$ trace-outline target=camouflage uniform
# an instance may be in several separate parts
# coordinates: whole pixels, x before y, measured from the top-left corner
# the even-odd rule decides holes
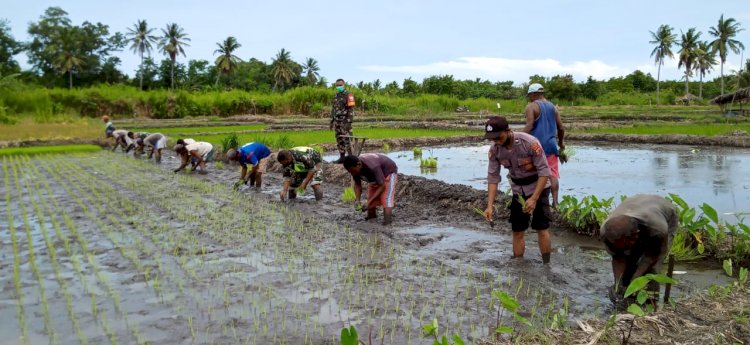
[[[309,171],[314,170],[315,174],[310,185],[319,185],[322,181],[322,172],[320,166],[322,159],[320,154],[318,151],[308,147],[296,147],[289,150],[293,158],[293,162],[284,168],[283,175],[284,181],[289,181],[292,188],[296,188],[299,187]]]
[[[333,121],[338,151],[342,155],[347,154],[351,155],[352,153],[350,138],[342,137],[343,136],[352,136],[353,108],[347,106],[347,100],[350,93],[347,91],[342,92],[337,92],[333,100],[333,104],[331,114],[331,121]]]

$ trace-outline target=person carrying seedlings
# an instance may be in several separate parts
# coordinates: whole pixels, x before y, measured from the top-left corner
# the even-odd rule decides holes
[[[663,197],[655,195],[638,194],[627,198],[611,212],[600,228],[600,238],[604,243],[608,252],[612,257],[612,267],[614,279],[614,285],[609,289],[610,298],[615,304],[619,303],[624,296],[624,292],[634,279],[649,273],[658,273],[660,266],[670,249],[673,238],[679,224],[679,219],[674,205]],[[651,281],[647,287],[648,291],[659,293],[658,283]]]
[[[162,155],[161,153],[162,149],[166,147],[167,141],[167,137],[160,133],[153,133],[140,140],[140,146],[142,152],[144,147],[149,149],[148,159],[151,159],[154,155],[156,163],[160,163]]]
[[[550,192],[550,184],[549,180],[550,170],[543,150],[538,140],[530,134],[512,131],[507,121],[504,117],[493,116],[485,123],[485,138],[493,142],[489,153],[488,176],[488,203],[484,215],[489,222],[493,220],[494,206],[498,185],[501,180],[501,167],[505,167],[509,172],[510,184],[513,194],[510,206],[510,221],[512,230],[513,258],[523,257],[525,250],[525,231],[531,223],[531,228],[537,231],[538,241],[543,263],[547,265],[550,261],[551,243],[549,228],[551,217],[549,196]]]
[[[280,199],[284,201],[288,199],[295,199],[297,195],[297,190],[304,191],[308,185],[312,186],[316,200],[321,200],[323,195],[321,187],[322,177],[321,163],[322,159],[320,153],[315,149],[308,147],[296,147],[288,150],[282,150],[277,153],[277,161],[284,167],[283,176],[283,186],[280,195]]]
[[[122,151],[126,153],[130,151],[134,145],[133,139],[128,136],[129,131],[121,129],[112,131],[112,137],[114,138],[115,144],[112,149],[113,153],[118,147],[122,146]]]
[[[198,142],[191,140],[193,142],[186,145],[184,139],[181,144],[179,143],[174,146],[174,151],[180,156],[182,161],[180,166],[173,171],[176,173],[185,168],[190,160],[191,164],[191,171],[195,171],[196,167],[200,166],[203,173],[207,172],[205,163],[213,161],[214,149],[213,145],[207,142]]]
[[[527,90],[527,96],[530,102],[526,105],[525,112],[526,122],[523,132],[531,134],[538,139],[544,150],[550,171],[550,177],[552,201],[552,207],[556,209],[558,205],[559,183],[560,174],[559,169],[560,153],[565,149],[564,138],[565,133],[560,114],[556,106],[545,98],[543,85],[536,83],[532,83]],[[566,162],[563,155],[562,163]]]
[[[343,163],[344,158],[346,154],[352,155],[351,139],[352,133],[353,110],[355,103],[354,96],[345,89],[345,83],[343,79],[337,79],[336,84],[336,94],[334,95],[329,129],[335,130],[335,134],[337,146],[340,155],[339,159],[332,163],[339,164]]]
[[[265,172],[271,152],[269,148],[263,144],[258,142],[250,142],[237,149],[229,149],[226,155],[229,160],[239,162],[242,167],[239,181],[235,183],[234,188],[237,189],[243,184],[250,182],[250,186],[260,189],[262,182],[262,174]],[[252,164],[252,170],[248,173],[247,164]]]
[[[374,153],[368,153],[358,156],[349,155],[344,158],[343,165],[346,170],[352,175],[356,206],[358,209],[363,207],[360,202],[362,190],[361,181],[364,180],[368,183],[367,200],[365,207],[367,210],[366,220],[376,218],[376,208],[382,205],[384,217],[382,225],[389,225],[392,221],[392,212],[395,205],[395,194],[397,179],[398,168],[395,162],[385,155]]]
[[[150,133],[144,132],[128,132],[127,136],[132,140],[133,140],[135,147],[134,145],[135,150],[134,153],[137,154],[143,153],[144,149],[144,139],[150,135]],[[126,150],[126,152],[128,151],[130,150]]]

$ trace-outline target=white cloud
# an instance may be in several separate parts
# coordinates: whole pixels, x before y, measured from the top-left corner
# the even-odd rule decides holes
[[[596,79],[607,79],[614,76],[626,75],[633,71],[610,65],[598,60],[584,61],[577,61],[566,65],[554,59],[531,59],[527,60],[485,57],[462,57],[457,60],[418,65],[393,66],[373,65],[361,66],[360,69],[371,72],[403,75],[405,77],[421,78],[432,75],[442,75],[449,74],[458,79],[470,79],[479,78],[497,81],[511,80],[518,84],[528,81],[528,77],[536,74],[544,76],[551,76],[559,74],[570,74],[578,81],[584,81],[588,76],[592,76]]]

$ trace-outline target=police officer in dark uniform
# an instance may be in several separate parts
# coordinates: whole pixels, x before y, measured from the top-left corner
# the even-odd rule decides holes
[[[337,146],[340,156],[339,160],[332,162],[338,164],[342,164],[346,154],[352,155],[351,143],[350,136],[352,136],[352,127],[354,100],[352,95],[345,88],[345,83],[343,79],[337,79],[336,84],[336,93],[334,97],[332,107],[330,129],[335,131]]]

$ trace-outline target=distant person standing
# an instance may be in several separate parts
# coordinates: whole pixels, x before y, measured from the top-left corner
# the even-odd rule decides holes
[[[262,174],[265,173],[271,151],[266,145],[258,142],[250,142],[237,149],[229,149],[226,155],[228,160],[236,161],[240,163],[242,167],[239,181],[235,183],[234,188],[237,189],[243,184],[247,184],[259,190],[262,184]],[[248,164],[252,165],[252,168],[248,174]]]
[[[530,134],[512,131],[506,119],[502,117],[495,116],[490,118],[485,125],[485,138],[493,142],[489,154],[488,177],[488,204],[484,214],[487,219],[491,221],[494,211],[494,203],[497,193],[498,185],[501,180],[501,166],[509,170],[510,183],[513,195],[510,207],[510,220],[512,230],[513,258],[523,257],[525,250],[525,232],[531,222],[531,228],[537,231],[538,241],[543,263],[546,264],[550,262],[551,243],[549,228],[551,217],[549,196],[550,192],[549,176],[550,172],[544,152],[538,140]]]
[[[679,223],[677,212],[673,204],[662,196],[639,194],[626,199],[616,208],[612,212],[602,225],[600,231],[600,237],[612,258],[612,267],[614,279],[614,285],[610,290],[610,297],[616,304],[623,298],[624,291],[634,279],[649,273],[656,274],[670,249],[673,238],[677,230]],[[658,284],[653,282],[646,289],[658,293]]]
[[[338,164],[342,164],[346,154],[352,155],[351,141],[353,116],[353,110],[355,103],[354,96],[345,89],[345,83],[343,79],[338,79],[335,84],[336,86],[336,93],[333,100],[331,115],[330,129],[335,131],[335,135],[340,158],[332,163]]]
[[[564,130],[560,114],[556,106],[545,98],[544,93],[544,89],[541,84],[535,83],[529,86],[527,93],[528,98],[530,102],[525,109],[526,124],[522,132],[531,134],[538,139],[544,150],[550,171],[550,176],[552,200],[552,206],[556,209],[559,199],[559,161],[560,151],[564,150],[565,146],[564,141]]]
[[[374,153],[367,153],[359,156],[359,157],[351,155],[345,157],[343,164],[345,169],[352,175],[353,181],[353,187],[355,194],[355,201],[360,208],[362,206],[360,202],[362,191],[361,180],[368,182],[367,201],[365,207],[367,211],[366,219],[371,219],[376,218],[376,208],[382,205],[384,217],[382,225],[389,225],[392,221],[392,214],[395,203],[395,193],[396,189],[398,168],[395,162],[385,155]]]

